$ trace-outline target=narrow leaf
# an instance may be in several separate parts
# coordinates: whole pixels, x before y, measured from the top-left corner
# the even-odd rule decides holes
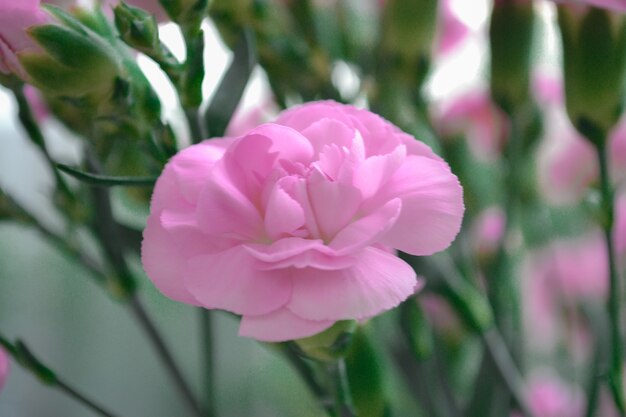
[[[103,186],[107,187],[116,186],[153,186],[156,181],[156,177],[138,177],[116,176],[99,175],[78,170],[69,166],[62,164],[56,164],[57,168],[61,171],[85,183],[96,186]]]
[[[234,112],[242,97],[251,74],[257,62],[256,46],[253,32],[249,29],[245,29],[233,50],[234,54],[233,60],[221,81],[210,104],[206,110],[204,117],[205,124],[208,137],[218,137],[223,136]]]

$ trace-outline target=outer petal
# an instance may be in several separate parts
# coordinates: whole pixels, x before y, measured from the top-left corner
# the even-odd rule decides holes
[[[251,256],[241,247],[235,247],[216,255],[203,255],[192,258],[188,263],[183,275],[189,291],[203,307],[222,309],[243,315],[260,315],[269,313],[278,309],[289,301],[292,290],[291,271],[287,270],[265,271],[256,270],[255,259]]]
[[[254,244],[246,244],[242,246],[259,261],[257,268],[264,270],[280,269],[289,267],[302,268],[315,268],[323,270],[344,269],[354,264],[355,260],[354,256],[341,256],[318,239],[313,240],[294,237],[290,237],[281,239],[270,245]]]
[[[414,255],[429,255],[442,250],[448,247],[460,230],[464,210],[462,189],[457,179],[445,163],[422,157],[409,157],[406,162],[389,181],[384,191],[386,197],[394,196],[402,198],[402,211],[394,226],[383,238],[382,243]],[[384,201],[383,196],[376,196]]]
[[[186,266],[187,254],[184,250],[161,225],[158,216],[152,215],[147,219],[147,226],[143,233],[144,238],[142,244],[142,264],[147,275],[161,292],[168,297],[181,302],[189,304],[198,305],[198,301],[187,291],[182,275]]]
[[[393,225],[400,214],[402,204],[400,199],[396,198],[388,202],[384,206],[370,214],[351,223],[338,233],[328,246],[341,255],[355,252],[378,241]]]
[[[314,123],[322,119],[327,118],[333,119],[348,126],[353,126],[350,119],[343,111],[349,106],[346,106],[331,100],[308,103],[294,107],[281,113],[277,119],[276,123],[287,126],[299,131],[302,131]]]
[[[294,279],[294,284],[292,298],[287,308],[300,317],[312,320],[331,320],[360,319],[373,316],[383,311],[394,307],[414,293],[417,282],[415,272],[407,263],[384,251],[370,247],[364,250],[356,263],[350,268],[333,271],[321,271],[309,268],[298,272]]]
[[[333,325],[334,321],[327,320],[323,321],[314,321],[301,318],[286,309],[281,309],[270,314],[259,316],[243,316],[241,322],[239,332],[240,336],[253,338],[265,342],[280,342],[302,338],[315,335],[325,330]]]
[[[341,148],[350,148],[356,133],[353,128],[333,118],[324,118],[315,122],[314,122],[301,131],[302,135],[306,137],[311,143],[318,154],[323,149],[325,145],[335,145]]]

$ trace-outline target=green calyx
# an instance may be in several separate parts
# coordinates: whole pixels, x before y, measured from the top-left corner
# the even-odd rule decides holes
[[[129,6],[122,2],[114,8],[115,24],[122,39],[130,46],[143,52],[156,50],[159,46],[158,29],[157,23],[153,15],[142,9]]]
[[[351,345],[353,335],[357,327],[356,321],[348,320],[336,322],[332,327],[314,336],[296,340],[295,342],[304,354],[309,358],[323,362],[329,362],[345,356]]]
[[[110,90],[116,77],[122,72],[121,60],[114,49],[102,38],[90,30],[68,14],[56,8],[47,7],[51,14],[57,18],[60,24],[50,24],[32,27],[28,31],[29,36],[40,46],[43,51],[22,53],[19,57],[21,63],[29,77],[31,83],[48,93],[76,97],[94,94],[103,94]]]
[[[583,15],[579,15],[563,7],[559,7],[559,19],[563,48],[563,61],[567,112],[575,127],[586,137],[594,143],[605,140],[606,134],[617,122],[623,109],[623,98],[626,76],[626,18],[614,15],[604,10],[592,8]]]

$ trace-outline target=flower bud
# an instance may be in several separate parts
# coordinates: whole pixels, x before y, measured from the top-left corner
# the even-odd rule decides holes
[[[171,19],[185,28],[190,27],[199,27],[201,22],[208,10],[209,0],[159,0],[158,2],[165,10]],[[156,0],[136,0],[132,2],[139,6],[146,3],[156,3]]]
[[[531,51],[533,35],[533,29],[535,17],[532,2],[523,0],[499,0],[494,3],[490,26],[491,76],[491,89],[494,100],[505,112],[510,112],[513,106],[518,106],[524,103],[529,99],[530,83]]]
[[[305,355],[313,359],[321,361],[332,361],[338,358],[345,356],[350,346],[353,335],[357,327],[356,321],[351,320],[337,321],[333,326],[322,332],[306,338],[295,340],[295,342]]]
[[[142,9],[129,6],[122,2],[114,8],[115,24],[119,32],[121,37],[127,44],[136,49],[143,52],[149,52],[155,50],[159,44],[157,23],[153,15]]]
[[[51,17],[38,8],[39,1],[35,0],[23,1],[8,1],[0,2],[0,73],[5,74],[15,73],[19,78],[25,78],[26,74],[19,60],[19,55],[24,52],[31,51],[38,51],[39,49],[35,42],[27,34],[26,29],[31,26],[51,23]]]
[[[55,23],[30,27],[27,32],[41,50],[32,52],[30,51],[19,54],[19,60],[28,76],[27,81],[47,92],[54,94],[78,97],[96,93],[105,93],[112,90],[114,82],[121,70],[121,61],[116,52],[104,39],[83,25],[77,20],[59,9],[50,7],[49,12],[60,20],[60,24]]]
[[[582,9],[559,5],[559,19],[563,48],[563,58],[565,85],[566,107],[570,119],[579,132],[596,144],[604,139],[607,133],[617,122],[623,107],[622,103],[626,72],[626,17],[614,14],[602,9],[592,8]]]

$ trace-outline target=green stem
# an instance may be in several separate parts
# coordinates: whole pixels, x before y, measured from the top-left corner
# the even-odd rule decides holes
[[[50,155],[42,132],[34,116],[29,103],[23,92],[22,86],[11,89],[14,95],[18,106],[18,117],[32,142],[40,149],[49,167],[52,171],[58,189],[68,201],[73,201],[73,195],[68,185],[60,175],[56,168],[55,163]]]
[[[334,412],[336,417],[357,417],[354,408],[351,395],[345,361],[343,358],[340,358],[328,365],[328,373],[332,381],[334,394],[335,403]]]
[[[215,417],[217,414],[215,404],[216,404],[215,389],[215,371],[214,354],[212,312],[203,308],[199,310],[201,327],[200,332],[202,341],[203,373],[203,391],[205,395],[204,412],[204,417]]]
[[[145,309],[139,298],[135,295],[131,300],[129,306],[132,312],[144,330],[149,340],[153,346],[162,364],[173,380],[178,390],[190,409],[197,417],[202,417],[202,412],[194,396],[190,387],[183,376],[164,340],[157,328]]]
[[[609,383],[615,404],[621,416],[626,415],[626,408],[624,400],[622,375],[623,371],[623,354],[621,328],[620,296],[621,292],[620,283],[613,238],[614,214],[614,195],[609,174],[606,140],[602,140],[597,146],[597,153],[600,170],[600,184],[603,214],[602,223],[606,245],[609,270],[609,289],[608,312],[610,320],[610,335],[611,351],[609,375]]]
[[[293,342],[288,342],[278,345],[277,345],[283,355],[295,369],[300,376],[302,380],[321,405],[330,416],[336,417],[333,405],[333,400],[320,384],[318,382],[309,364],[298,353],[298,349]]]
[[[11,343],[7,339],[0,335],[0,346],[4,347],[7,353],[11,355],[16,362],[25,370],[30,372],[44,384],[62,392],[91,410],[95,413],[103,417],[115,417],[116,415],[101,406],[80,392],[71,385],[59,378],[49,367],[45,365],[37,358],[32,353],[23,343],[19,342],[15,344]]]

